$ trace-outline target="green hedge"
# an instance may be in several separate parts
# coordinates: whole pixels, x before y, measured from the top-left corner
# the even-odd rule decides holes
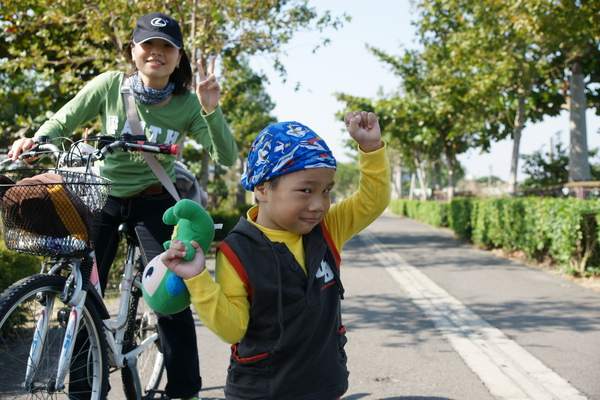
[[[422,221],[436,227],[447,226],[448,224],[448,204],[439,202],[428,202],[412,201],[399,199],[391,200],[390,208],[393,213]]]
[[[30,255],[17,253],[6,248],[2,239],[0,239],[1,244],[0,247],[0,293],[17,281],[27,276],[39,273],[41,268],[41,259],[42,258]]]
[[[600,220],[600,203],[596,201],[589,201],[573,199],[535,198],[507,198],[487,199],[457,198],[449,203],[427,202],[400,200],[393,200],[390,209],[396,214],[419,220],[436,227],[447,226],[455,232],[456,236],[486,248],[502,248],[508,251],[521,250],[529,257],[539,259],[550,257],[565,269],[582,275],[593,273],[598,274],[600,270],[600,249],[598,243]]]
[[[222,228],[215,231],[215,242],[221,242],[225,237],[235,226],[238,223],[241,216],[245,216],[247,211],[251,208],[252,205],[248,204],[243,205],[237,206],[235,210],[223,210],[209,211],[209,213],[213,219],[216,224],[223,224]]]

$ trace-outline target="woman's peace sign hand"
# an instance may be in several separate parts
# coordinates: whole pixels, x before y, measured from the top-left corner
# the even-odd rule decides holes
[[[199,100],[205,112],[209,114],[217,108],[220,95],[220,87],[214,74],[214,69],[216,56],[213,56],[210,61],[206,75],[204,71],[201,58],[197,63],[199,75],[199,82],[196,91]]]

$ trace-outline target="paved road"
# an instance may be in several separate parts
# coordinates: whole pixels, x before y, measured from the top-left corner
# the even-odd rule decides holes
[[[455,239],[448,231],[436,229],[412,220],[385,214],[368,229],[351,240],[344,249],[342,274],[347,298],[342,302],[349,340],[350,388],[344,400],[406,400],[567,399],[600,399],[600,293],[581,287],[562,278],[474,248]],[[203,399],[224,399],[223,386],[228,360],[229,348],[198,322],[198,337],[204,386],[201,395]],[[110,399],[118,399],[118,377],[113,377]]]

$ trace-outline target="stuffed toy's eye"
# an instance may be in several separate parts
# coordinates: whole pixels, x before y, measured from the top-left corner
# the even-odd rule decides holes
[[[150,261],[144,270],[142,278],[142,282],[144,290],[148,296],[152,297],[160,285],[164,277],[168,270],[164,264],[160,260],[160,254]]]
[[[144,283],[148,282],[152,277],[155,271],[155,267],[152,265],[148,265],[147,269],[144,271],[143,282]]]

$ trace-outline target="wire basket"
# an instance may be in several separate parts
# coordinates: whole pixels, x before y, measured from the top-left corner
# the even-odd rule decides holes
[[[6,246],[11,250],[23,253],[45,256],[67,255],[78,256],[86,255],[93,247],[93,239],[98,225],[100,212],[106,201],[112,185],[112,181],[90,173],[67,170],[29,168],[1,172],[15,182],[28,178],[38,179],[40,175],[56,179],[56,173],[62,178],[62,183],[0,183],[0,213],[3,225],[3,235]],[[49,173],[53,175],[43,175]]]

